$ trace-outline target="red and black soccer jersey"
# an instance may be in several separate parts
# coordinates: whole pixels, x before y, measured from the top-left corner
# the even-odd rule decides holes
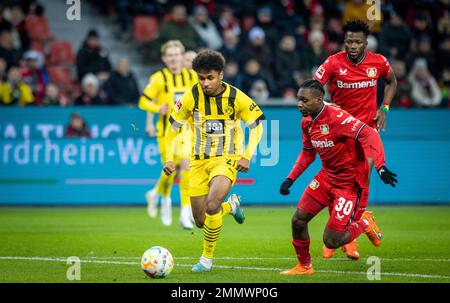
[[[354,186],[356,183],[362,188],[367,188],[368,168],[366,157],[374,158],[375,166],[378,169],[385,164],[384,150],[378,133],[359,120],[355,118],[345,111],[336,107],[325,105],[320,112],[314,119],[310,116],[303,118],[302,122],[303,144],[303,149],[299,156],[295,165],[288,177],[294,180],[312,163],[315,157],[315,153],[318,153],[322,161],[322,172],[327,182],[333,186],[340,187]],[[356,144],[358,140],[360,145]]]
[[[377,109],[377,82],[378,78],[385,78],[389,77],[391,70],[390,64],[383,55],[365,51],[364,57],[357,63],[353,63],[347,56],[346,51],[342,51],[329,57],[316,71],[314,78],[324,84],[329,82],[329,88],[331,96],[331,101],[335,103],[352,115],[368,125],[372,127],[376,126],[376,122],[374,119]]]

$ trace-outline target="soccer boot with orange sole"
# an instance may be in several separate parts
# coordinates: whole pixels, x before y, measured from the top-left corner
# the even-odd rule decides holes
[[[322,249],[322,257],[325,258],[332,258],[335,252],[335,249],[332,249],[328,248],[324,245]]]
[[[314,274],[314,270],[312,264],[308,267],[304,267],[300,264],[296,264],[298,265],[289,270],[283,271],[279,273],[282,275],[305,275]]]
[[[365,211],[362,216],[361,219],[368,225],[365,230],[365,234],[366,234],[373,245],[377,247],[381,245],[382,241],[382,236],[381,232],[374,219],[373,215],[371,211]]]
[[[344,253],[345,253],[347,257],[353,260],[358,260],[360,256],[359,252],[357,250],[357,246],[358,244],[356,240],[353,240],[353,241],[347,244],[346,244],[341,248]]]

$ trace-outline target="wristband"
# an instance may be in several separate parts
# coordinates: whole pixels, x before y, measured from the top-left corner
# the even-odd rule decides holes
[[[387,113],[389,112],[390,106],[386,101],[383,101],[379,109],[385,111]]]

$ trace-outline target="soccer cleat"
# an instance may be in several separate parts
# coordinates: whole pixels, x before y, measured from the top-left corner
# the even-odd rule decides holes
[[[366,234],[373,245],[377,247],[381,245],[382,241],[382,235],[380,230],[375,221],[371,211],[365,211],[362,216],[361,219],[368,225],[365,230],[365,234]]]
[[[322,249],[322,257],[325,258],[332,258],[335,252],[335,249],[330,249],[328,248],[324,245]]]
[[[234,218],[237,223],[241,224],[245,221],[245,217],[243,209],[240,206],[240,198],[238,195],[234,194],[232,194],[228,200],[229,204],[230,202],[231,209],[230,213]]]
[[[346,244],[341,248],[344,253],[345,253],[347,257],[353,260],[358,260],[360,256],[358,251],[357,250],[358,242],[355,240],[353,240],[353,241],[347,244]]]
[[[211,268],[209,268],[205,267],[202,263],[199,262],[193,266],[191,270],[193,272],[207,272],[211,271]]]
[[[172,223],[172,211],[171,206],[172,202],[170,197],[166,197],[166,198],[163,197],[161,201],[161,220],[164,226],[170,226]]]
[[[279,273],[282,275],[305,275],[314,274],[314,270],[312,264],[308,267],[304,267],[300,264],[296,264],[298,265],[289,270],[283,271]]]
[[[145,198],[147,202],[147,212],[150,218],[156,218],[158,211],[157,206],[158,198],[154,190],[150,190],[145,193]]]
[[[181,225],[183,229],[192,230],[194,226],[191,219],[191,211],[189,206],[182,206],[180,212],[180,225]]]

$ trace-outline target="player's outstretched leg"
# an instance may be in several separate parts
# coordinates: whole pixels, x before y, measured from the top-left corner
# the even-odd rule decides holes
[[[372,244],[377,247],[381,245],[382,241],[382,234],[378,226],[375,221],[375,220],[371,211],[365,211],[361,217],[361,221],[362,219],[367,225],[367,226],[364,232],[368,237]]]

